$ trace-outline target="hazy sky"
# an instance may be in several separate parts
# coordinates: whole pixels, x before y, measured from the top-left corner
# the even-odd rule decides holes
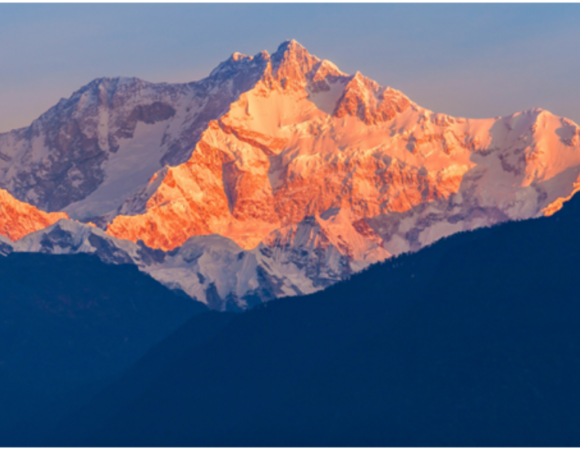
[[[580,123],[580,4],[365,4],[55,4],[0,4],[0,131],[25,126],[54,104],[94,78],[105,76],[135,76],[150,81],[193,81],[204,77],[220,62],[236,51],[253,55],[263,50],[273,52],[282,41],[293,37],[318,57],[331,60],[346,73],[359,71],[382,84],[399,89],[420,105],[438,112],[467,117],[493,117],[535,107],[541,107]]]

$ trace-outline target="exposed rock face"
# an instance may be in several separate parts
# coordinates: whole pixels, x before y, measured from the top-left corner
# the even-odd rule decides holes
[[[0,236],[0,256],[6,256],[12,252],[13,250],[13,245],[11,241],[7,238],[1,235]]]
[[[15,241],[30,233],[43,229],[63,218],[68,218],[67,214],[63,213],[46,213],[37,209],[33,206],[19,201],[10,195],[7,191],[0,189],[0,235],[7,237],[10,241]]]
[[[580,127],[539,108],[495,119],[459,119],[423,109],[397,90],[381,86],[360,74],[346,75],[328,61],[318,59],[295,41],[286,41],[271,56],[265,51],[253,57],[235,53],[202,81],[186,84],[150,84],[137,79],[98,79],[48,111],[28,128],[0,135],[0,184],[16,197],[47,211],[63,209],[74,219],[90,220],[106,231],[75,225],[82,241],[61,231],[47,231],[36,245],[42,251],[96,252],[112,263],[133,262],[165,284],[180,289],[217,309],[243,309],[275,297],[313,292],[392,255],[417,250],[455,232],[553,213],[580,187]]]
[[[400,92],[388,87],[381,87],[375,82],[363,76],[358,72],[348,82],[344,89],[343,93],[336,105],[333,115],[338,118],[342,118],[348,116],[357,117],[367,125],[374,125],[394,119],[398,114],[403,112],[411,106],[411,101]]]
[[[135,241],[141,238],[148,246],[168,250],[182,245],[190,236],[215,233],[228,237],[246,249],[254,248],[276,230],[336,208],[346,209],[353,222],[368,224],[383,240],[389,253],[414,250],[454,232],[507,220],[535,217],[550,203],[573,189],[580,167],[577,126],[538,108],[499,119],[471,120],[433,113],[416,105],[398,91],[380,86],[358,73],[353,76],[344,75],[330,63],[311,56],[297,42],[287,42],[270,59],[264,54],[258,55],[265,63],[263,75],[257,83],[232,103],[228,112],[208,125],[187,162],[159,172],[148,186],[126,203],[107,229],[108,233]],[[394,234],[381,224],[394,222],[406,219]]]
[[[260,61],[232,58],[219,66],[207,79],[187,84],[153,84],[134,78],[104,78],[95,80],[75,93],[68,99],[63,99],[28,127],[0,135],[0,185],[20,200],[30,203],[45,211],[67,210],[76,219],[101,216],[116,210],[124,200],[146,184],[153,174],[167,164],[177,165],[187,160],[208,122],[221,116],[240,93],[256,82]]]

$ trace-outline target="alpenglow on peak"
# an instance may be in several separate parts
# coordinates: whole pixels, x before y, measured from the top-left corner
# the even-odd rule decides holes
[[[95,80],[49,110],[27,128],[0,135],[0,188],[18,202],[21,223],[25,223],[26,248],[52,252],[105,252],[109,261],[131,261],[168,286],[177,287],[217,309],[242,309],[272,298],[316,291],[372,264],[403,252],[415,251],[449,234],[506,221],[535,217],[557,210],[580,184],[580,128],[570,120],[536,109],[492,119],[465,119],[432,112],[418,105],[394,88],[382,86],[358,72],[351,76],[342,72],[332,63],[315,56],[294,40],[283,42],[271,56],[266,50],[252,57],[235,52],[201,81],[179,84],[151,83],[131,77]],[[67,216],[88,225],[57,225],[54,220]]]

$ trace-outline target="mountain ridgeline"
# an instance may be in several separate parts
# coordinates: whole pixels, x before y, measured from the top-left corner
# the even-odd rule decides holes
[[[14,242],[14,252],[93,253],[110,263],[131,262],[171,289],[179,289],[215,310],[241,311],[276,298],[313,293],[387,258],[419,249],[455,232],[554,213],[577,189],[580,171],[580,128],[571,121],[539,108],[490,119],[469,119],[428,111],[394,88],[382,86],[359,73],[347,75],[329,61],[314,56],[295,40],[283,42],[275,52],[249,56],[235,53],[200,81],[179,84],[151,83],[135,78],[99,78],[78,90],[35,120],[31,126],[0,135],[0,233]]]
[[[540,108],[491,119],[466,119],[428,111],[391,87],[384,87],[358,73],[349,76],[292,40],[282,43],[275,52],[248,56],[235,53],[200,81],[180,84],[151,83],[135,78],[98,78],[45,112],[28,127],[0,135],[0,445],[41,446],[580,446],[580,334],[580,299],[576,283],[580,248],[580,126]]]
[[[580,376],[580,298],[577,287],[578,256],[580,252],[580,199],[577,195],[552,217],[506,223],[448,237],[416,253],[403,255],[377,265],[321,292],[264,304],[237,316],[206,341],[186,348],[179,343],[197,327],[181,328],[181,339],[161,343],[159,348],[175,348],[170,364],[162,354],[151,353],[133,367],[131,375],[112,385],[53,429],[45,445],[153,446],[580,446],[580,392],[577,381]],[[131,388],[134,379],[144,379],[156,360],[163,361],[163,369],[136,390]]]

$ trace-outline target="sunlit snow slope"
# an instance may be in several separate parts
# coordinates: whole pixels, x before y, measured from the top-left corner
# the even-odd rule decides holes
[[[17,200],[6,191],[0,188],[0,235],[7,237],[13,242],[31,233],[45,228],[61,219],[68,218],[67,213],[48,213],[41,211],[29,204]]]
[[[139,204],[129,205],[108,227],[109,234],[133,240],[141,239],[154,248],[171,249],[183,244],[190,236],[216,233],[230,238],[248,250],[280,233],[289,232],[288,226],[338,208],[348,215],[344,231],[351,225],[383,240],[387,251],[394,254],[417,248],[456,231],[507,220],[534,217],[555,200],[572,192],[580,170],[578,126],[539,108],[503,118],[480,120],[456,118],[422,109],[396,90],[381,87],[359,74],[347,76],[330,63],[312,56],[294,40],[284,43],[272,57],[263,52],[254,58],[237,55],[222,65],[228,68],[258,59],[264,72],[253,88],[241,94],[222,117],[209,123],[187,162],[161,170],[154,178],[155,189],[144,187]]]
[[[27,128],[0,135],[0,186],[16,197],[46,211],[65,211],[74,219],[94,222],[114,238],[111,245],[127,240],[134,242],[129,258],[165,284],[178,288],[218,309],[242,308],[279,296],[313,292],[392,255],[415,250],[453,233],[507,221],[553,214],[580,186],[580,128],[573,122],[538,108],[504,117],[489,119],[457,118],[423,109],[397,90],[381,86],[361,74],[347,75],[330,62],[316,58],[295,41],[286,41],[271,55],[265,51],[253,57],[235,53],[202,81],[185,84],[154,84],[126,78],[96,80],[55,106]],[[154,259],[133,256],[147,248],[158,250]]]

